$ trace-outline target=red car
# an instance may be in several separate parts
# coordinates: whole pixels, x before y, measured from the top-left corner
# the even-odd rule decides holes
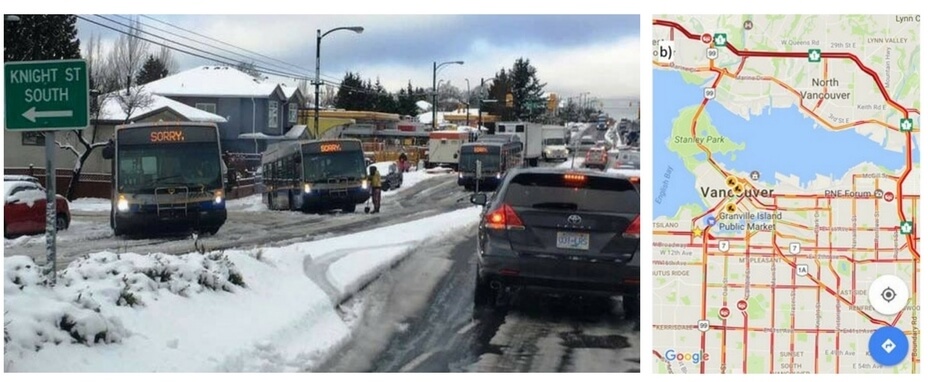
[[[23,235],[41,234],[45,232],[46,221],[45,217],[46,209],[46,190],[36,182],[24,181],[8,181],[4,179],[4,199],[5,203],[4,210],[4,236],[8,238]],[[71,219],[68,201],[60,195],[56,195],[57,214],[56,221],[58,231],[68,229]]]

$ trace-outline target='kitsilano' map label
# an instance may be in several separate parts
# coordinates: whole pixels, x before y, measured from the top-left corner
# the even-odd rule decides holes
[[[656,373],[919,373],[919,229],[918,209],[920,168],[917,143],[920,131],[919,68],[919,16],[898,14],[849,16],[786,15],[657,15],[653,21],[655,168],[653,270],[654,300],[652,364]]]

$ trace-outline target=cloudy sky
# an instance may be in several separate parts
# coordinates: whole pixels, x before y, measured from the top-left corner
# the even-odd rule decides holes
[[[591,97],[609,100],[638,99],[640,83],[639,15],[338,15],[334,16],[306,15],[226,15],[214,16],[192,15],[149,15],[139,17],[148,38],[161,42],[160,36],[239,61],[246,59],[215,47],[250,56],[257,65],[276,70],[311,76],[314,70],[315,39],[316,29],[326,30],[342,26],[364,26],[364,32],[337,31],[325,37],[322,44],[322,74],[324,79],[339,82],[346,71],[359,72],[363,78],[379,78],[389,90],[395,91],[410,81],[416,86],[431,87],[433,61],[465,61],[464,65],[448,65],[438,73],[438,78],[462,89],[478,85],[481,77],[490,77],[504,67],[509,68],[517,57],[527,57],[537,69],[540,80],[547,83],[545,90],[566,97],[589,91]],[[83,42],[93,34],[102,36],[105,45],[114,40],[118,32],[78,19],[79,36]],[[127,15],[90,15],[81,16],[124,31]],[[175,56],[181,70],[212,62],[178,52]],[[225,45],[174,27],[174,25],[229,44]],[[243,48],[269,57],[273,60],[238,50],[234,47]],[[178,35],[215,45],[209,47],[178,36]]]

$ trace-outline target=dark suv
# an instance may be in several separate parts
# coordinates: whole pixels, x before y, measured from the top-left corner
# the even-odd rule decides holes
[[[527,288],[561,292],[604,295],[622,295],[626,314],[637,313],[639,304],[640,256],[639,231],[640,195],[632,179],[617,174],[556,168],[525,168],[512,170],[504,179],[497,192],[488,198],[487,194],[472,194],[471,203],[485,206],[478,229],[478,268],[475,289],[475,306],[495,306],[503,290]]]

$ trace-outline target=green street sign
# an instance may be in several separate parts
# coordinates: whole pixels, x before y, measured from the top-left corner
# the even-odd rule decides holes
[[[6,62],[5,67],[5,129],[11,131],[38,131],[83,129],[89,125],[89,87],[86,60],[69,60]]]

